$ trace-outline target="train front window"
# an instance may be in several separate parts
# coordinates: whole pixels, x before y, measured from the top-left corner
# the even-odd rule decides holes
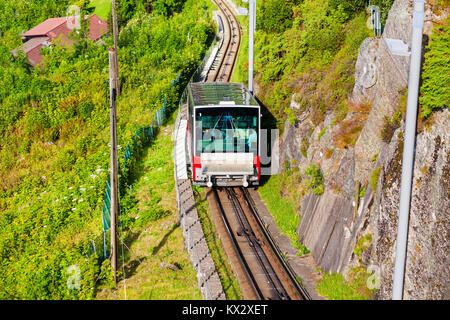
[[[224,108],[200,108],[196,109],[196,141],[195,146],[196,154],[207,152],[215,153],[220,152],[252,152],[257,156],[258,144],[258,129],[259,113],[257,108],[237,108],[228,107]]]

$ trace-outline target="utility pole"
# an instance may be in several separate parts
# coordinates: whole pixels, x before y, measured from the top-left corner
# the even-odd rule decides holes
[[[119,71],[118,60],[118,27],[116,9],[116,4],[115,0],[112,0],[112,17],[113,29],[112,27],[113,34],[115,54],[115,62],[114,60],[116,73],[118,75]],[[117,92],[117,96],[120,97],[120,80],[118,76],[115,79],[116,83],[115,84],[115,88]]]
[[[114,48],[109,48],[109,71],[110,93],[110,163],[111,170],[110,175],[110,186],[111,194],[110,211],[111,219],[110,217],[111,225],[111,265],[114,272],[114,281],[117,282],[117,237],[117,226],[118,204],[118,172],[117,149],[117,134],[116,111],[116,80],[117,70],[115,70],[116,52]]]
[[[414,165],[415,148],[417,117],[417,109],[421,66],[424,17],[424,12],[425,0],[415,0],[414,5],[412,33],[410,68],[408,86],[407,109],[406,114],[405,133],[402,166],[402,171],[397,235],[395,260],[392,299],[397,300],[403,299],[405,269],[406,263],[408,232],[413,173]]]
[[[253,84],[254,62],[254,36],[256,24],[256,0],[249,0],[249,64],[248,83],[248,87],[249,91],[253,94]]]

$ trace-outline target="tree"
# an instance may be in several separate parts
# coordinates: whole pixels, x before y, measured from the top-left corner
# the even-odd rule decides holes
[[[259,25],[264,31],[269,32],[274,32],[279,33],[284,31],[292,26],[293,20],[293,7],[298,4],[302,2],[301,0],[267,0],[262,3],[261,8],[262,14],[262,18],[258,21]]]
[[[155,13],[166,16],[170,16],[174,14],[176,12],[181,12],[184,2],[183,0],[153,0],[153,6]]]

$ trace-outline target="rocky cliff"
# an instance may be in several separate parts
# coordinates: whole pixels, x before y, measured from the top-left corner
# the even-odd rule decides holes
[[[366,39],[361,46],[355,68],[355,85],[350,101],[355,107],[353,112],[349,112],[345,120],[364,122],[356,143],[341,149],[335,146],[335,138],[341,131],[340,125],[335,123],[336,114],[328,113],[321,125],[315,126],[307,110],[300,112],[293,95],[291,106],[297,113],[297,120],[293,126],[287,120],[280,142],[280,163],[289,163],[304,168],[311,163],[319,164],[325,179],[324,193],[320,195],[310,194],[300,197],[301,219],[297,229],[300,241],[307,246],[316,262],[324,271],[347,273],[350,268],[361,265],[376,273],[380,280],[376,296],[380,299],[390,299],[395,249],[403,140],[403,123],[393,134],[392,139],[383,139],[380,133],[387,122],[399,109],[399,103],[406,89],[409,70],[409,57],[391,55],[386,43],[387,38],[399,39],[410,45],[413,1],[405,0],[396,0],[389,14],[383,36]],[[450,299],[449,287],[450,271],[450,254],[449,140],[449,110],[434,113],[431,125],[421,131],[417,137],[414,179],[408,246],[404,299]],[[359,116],[360,106],[368,103],[369,108],[365,116]],[[440,19],[427,6],[426,19]],[[426,22],[424,30],[425,36],[431,32],[431,22]],[[361,239],[366,239],[363,247]]]

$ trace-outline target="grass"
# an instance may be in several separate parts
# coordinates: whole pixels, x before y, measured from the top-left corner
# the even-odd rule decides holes
[[[299,250],[298,255],[309,253],[309,252],[305,246],[299,243],[297,234],[296,233],[296,229],[300,221],[300,216],[296,212],[296,204],[292,199],[285,197],[280,193],[280,184],[284,184],[281,175],[272,175],[266,183],[258,188],[259,193],[262,199],[263,200],[281,232],[287,236],[291,240],[291,244],[297,249]]]
[[[101,18],[106,21],[108,17],[110,11],[111,5],[111,1],[109,0],[91,0],[91,5],[96,8],[95,9],[94,14],[95,14]]]
[[[349,273],[349,281],[346,281],[343,275],[338,273],[331,273],[333,274],[323,273],[317,287],[317,292],[321,295],[331,300],[370,300],[374,292],[373,290],[368,289],[367,284],[368,274],[366,273],[364,268],[359,267],[352,269]]]
[[[234,70],[231,78],[231,82],[243,83],[248,87],[248,47],[249,43],[248,26],[248,16],[237,16],[239,23],[242,27],[242,34],[240,47]]]
[[[126,282],[121,280],[116,289],[100,288],[96,299],[171,300],[197,300],[202,298],[198,286],[196,274],[190,261],[189,254],[184,249],[183,235],[178,223],[178,213],[174,186],[172,154],[173,144],[171,140],[171,135],[173,128],[173,118],[167,126],[163,127],[149,148],[144,149],[141,159],[137,162],[132,181],[131,193],[136,200],[136,204],[129,214],[135,222],[131,228],[124,235],[125,243],[133,253],[124,248]],[[155,220],[151,219],[145,223],[137,223],[149,208],[155,205],[156,198],[158,207],[166,213]],[[174,271],[167,268],[160,268],[163,263],[176,265],[180,270]],[[120,266],[122,260],[120,256],[119,261]]]

